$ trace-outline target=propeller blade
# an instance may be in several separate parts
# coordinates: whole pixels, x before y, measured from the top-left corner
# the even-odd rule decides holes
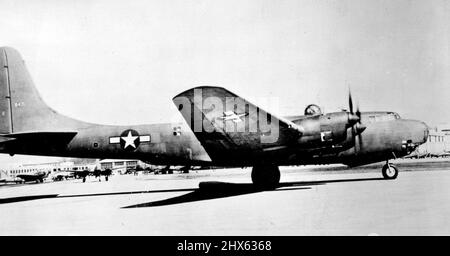
[[[361,150],[363,146],[363,143],[361,133],[366,129],[365,125],[361,124],[361,113],[359,107],[359,103],[357,103],[356,113],[353,112],[353,102],[350,87],[349,89],[348,99],[349,101],[349,115],[348,121],[351,126],[351,130],[354,144],[355,144],[355,149],[358,145],[359,147],[358,151],[359,150]],[[358,140],[358,143],[356,143],[356,140]]]
[[[359,149],[361,150],[363,146],[363,143],[361,133],[359,133],[358,136],[359,145]]]
[[[367,127],[363,124],[359,123],[355,125],[356,131],[358,134],[361,134]]]
[[[349,110],[352,115],[353,113],[353,105],[351,93],[350,88],[349,91]]]
[[[349,103],[349,110],[348,119],[349,125],[353,125],[357,123],[360,123],[360,111],[359,113],[357,112],[355,116],[355,113],[353,111],[353,102],[350,87],[349,89],[349,97],[348,95]],[[359,107],[358,110],[359,112]]]
[[[358,135],[359,149],[361,150],[363,146],[363,142],[362,137],[361,135],[363,131],[367,128],[364,124],[361,123],[361,113],[359,107],[359,103],[357,103],[356,115],[358,118],[358,120],[356,126],[357,131]]]
[[[357,106],[356,115],[358,118],[358,123],[361,124],[361,113],[359,109],[359,103]]]

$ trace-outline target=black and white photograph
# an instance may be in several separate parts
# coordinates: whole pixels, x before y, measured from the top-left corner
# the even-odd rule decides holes
[[[450,236],[450,60],[450,2],[443,0],[187,0],[91,0],[0,0],[0,236],[127,236],[180,237],[170,250],[181,255],[186,252],[210,254],[222,251],[271,255],[272,237],[301,236]],[[192,237],[241,237],[240,241],[228,240],[222,243],[188,240]]]

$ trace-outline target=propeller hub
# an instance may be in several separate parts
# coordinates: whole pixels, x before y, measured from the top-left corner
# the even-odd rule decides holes
[[[357,134],[361,134],[367,127],[364,125],[360,123],[359,123],[355,125],[356,132]]]
[[[359,105],[358,107],[357,105],[356,112],[357,113],[353,112],[353,102],[350,90],[349,91],[349,105],[348,122],[350,127],[351,125],[353,140],[356,142],[356,136],[357,136],[359,143],[359,148],[361,149],[363,144],[362,141],[361,133],[367,128],[364,124],[361,123],[361,113],[359,109]],[[355,144],[356,147],[356,143]]]
[[[358,115],[351,113],[349,113],[348,117],[348,121],[351,126],[359,122],[360,122],[360,117]]]

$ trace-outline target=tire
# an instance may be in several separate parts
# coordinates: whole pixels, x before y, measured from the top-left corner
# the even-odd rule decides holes
[[[251,178],[254,185],[257,189],[268,190],[272,190],[278,187],[280,179],[280,172],[278,166],[271,165],[267,165],[261,166],[263,165],[259,166],[254,166],[252,170]]]
[[[389,164],[390,168],[388,168],[388,164],[385,164],[382,168],[382,174],[385,180],[386,179],[396,179],[398,175],[398,170],[396,166],[392,164]]]

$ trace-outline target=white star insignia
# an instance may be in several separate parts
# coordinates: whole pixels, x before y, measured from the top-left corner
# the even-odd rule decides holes
[[[136,146],[134,142],[135,142],[138,137],[139,136],[132,136],[131,131],[129,131],[127,136],[125,137],[121,137],[121,139],[125,141],[124,149],[128,147],[129,146],[133,146],[131,147],[136,148]]]

